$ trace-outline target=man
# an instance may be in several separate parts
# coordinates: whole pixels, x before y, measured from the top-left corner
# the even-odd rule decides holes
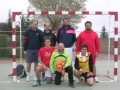
[[[26,56],[27,70],[27,80],[25,81],[29,82],[30,81],[30,77],[31,63],[35,62],[34,63],[34,81],[36,81],[36,70],[38,63],[38,52],[40,48],[40,34],[43,32],[37,28],[38,24],[39,23],[35,20],[34,19],[31,23],[32,27],[30,29],[26,30],[24,37],[24,53]]]
[[[81,47],[81,52],[76,56],[75,61],[75,65],[74,63],[75,68],[74,72],[75,78],[76,76],[79,80],[78,84],[80,85],[83,84],[81,83],[85,81],[89,84],[88,85],[92,86],[94,84],[93,73],[93,67],[92,60],[92,56],[88,51],[87,53],[88,47],[86,44],[83,44]]]
[[[56,42],[56,37],[54,33],[53,34],[51,28],[50,30],[51,27],[50,22],[49,24],[48,22],[44,24],[44,28],[45,28],[44,32],[41,34],[40,39],[41,43],[41,47],[42,47],[46,46],[44,45],[44,41],[46,38],[50,38],[51,42],[51,46],[54,46],[55,48]],[[45,80],[45,75],[46,74],[42,73],[41,82]],[[54,78],[51,79],[54,81]]]
[[[63,43],[65,47],[65,50],[69,52],[70,56],[70,59],[72,62],[73,58],[73,47],[72,47],[76,40],[76,36],[75,31],[73,27],[72,28],[70,24],[69,26],[69,19],[68,18],[64,18],[63,21],[63,26],[58,29],[57,34],[57,42],[59,43]],[[61,80],[64,81],[64,77],[62,77]]]
[[[61,81],[62,73],[60,72],[62,69],[66,70],[64,71],[68,73],[69,82],[69,86],[73,88],[75,87],[73,81],[74,83],[73,76],[73,69],[71,65],[71,63],[70,56],[68,52],[64,50],[64,44],[63,43],[59,43],[58,47],[58,51],[54,52],[53,53],[50,60],[50,68],[54,77],[55,77],[55,83],[56,85],[60,85]],[[57,69],[56,66],[58,62],[59,60],[60,62],[60,60],[64,62],[66,64],[61,68]]]
[[[38,63],[36,75],[37,77],[37,82],[34,83],[33,86],[34,87],[41,85],[41,79],[40,81],[41,73],[41,72],[45,72],[45,73],[47,84],[50,84],[51,82],[52,76],[52,72],[50,70],[49,65],[50,59],[52,54],[55,49],[55,47],[49,45],[51,44],[49,37],[48,39],[47,37],[44,41],[45,45],[45,47],[43,47],[39,50],[38,57],[39,65]]]
[[[95,32],[91,29],[92,25],[93,24],[89,21],[87,21],[86,23],[85,21],[85,26],[86,30],[85,30],[79,34],[76,45],[76,55],[79,51],[80,52],[81,45],[83,44],[87,44],[88,48],[88,53],[89,51],[92,55],[93,69],[93,75],[95,82],[97,82],[98,84],[99,81],[97,77],[96,76],[96,65],[95,67],[96,61],[96,56],[97,58],[99,51],[100,53],[100,44],[97,33]]]
[[[68,18],[64,18],[63,21],[63,26],[58,29],[57,34],[57,42],[59,43],[63,43],[65,47],[65,50],[69,52],[70,56],[70,59],[72,62],[73,58],[73,47],[72,47],[76,40],[76,36],[75,31],[73,27],[72,28],[70,24],[69,26],[69,19]]]

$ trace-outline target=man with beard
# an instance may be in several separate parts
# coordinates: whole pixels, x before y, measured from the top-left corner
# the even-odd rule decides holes
[[[53,34],[51,28],[50,30],[51,27],[50,22],[49,24],[48,22],[44,24],[44,28],[45,28],[44,32],[41,34],[40,39],[41,43],[41,47],[44,47],[46,45],[44,43],[46,38],[49,38],[51,43],[52,44],[50,45],[55,47],[56,43],[56,37],[54,33]],[[42,73],[41,82],[44,81],[45,81],[45,73]],[[51,79],[54,81],[54,78]]]
[[[72,47],[76,40],[76,36],[75,31],[73,27],[72,28],[70,24],[69,26],[69,19],[68,18],[64,18],[63,21],[63,26],[58,29],[57,34],[57,42],[59,43],[63,43],[65,47],[65,50],[69,52],[70,56],[70,59],[72,62],[73,58],[73,47]],[[62,77],[61,80],[64,81],[64,77]]]
[[[96,76],[96,64],[95,66],[96,62],[96,56],[97,58],[99,51],[100,53],[100,44],[97,33],[95,32],[91,29],[92,25],[93,24],[89,21],[85,22],[85,27],[86,29],[82,32],[79,34],[76,45],[76,53],[77,55],[80,51],[81,47],[83,44],[87,44],[88,48],[88,53],[89,51],[92,55],[93,69],[93,76],[96,83],[100,82],[99,81],[97,77]]]
[[[73,88],[76,86],[74,86],[73,73],[73,69],[71,65],[71,63],[70,56],[68,52],[64,50],[64,44],[63,43],[59,43],[58,47],[58,51],[52,53],[52,55],[50,61],[50,68],[54,77],[55,77],[55,83],[56,85],[60,85],[61,83],[61,81],[62,73],[59,71],[64,70],[66,70],[64,71],[68,73],[69,82],[69,86]],[[59,61],[61,61],[65,63],[66,64],[62,66],[64,67],[62,67],[58,69],[57,70],[56,66]]]

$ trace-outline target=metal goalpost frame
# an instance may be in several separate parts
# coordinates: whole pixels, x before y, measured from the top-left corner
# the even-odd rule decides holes
[[[92,11],[94,12],[88,11],[43,11],[37,12],[31,11],[33,12],[12,12],[12,52],[13,68],[13,82],[17,82],[16,69],[16,23],[15,25],[16,20],[16,16],[19,15],[36,15],[34,14],[41,15],[49,15],[47,14],[54,15],[113,15],[114,17],[114,81],[117,81],[118,79],[118,12],[114,11],[103,12],[101,11]]]

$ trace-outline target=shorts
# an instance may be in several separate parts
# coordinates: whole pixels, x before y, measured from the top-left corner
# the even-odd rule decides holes
[[[71,47],[69,48],[65,48],[65,50],[69,53],[71,61],[73,60],[73,48]]]
[[[45,75],[45,77],[52,77],[52,73],[50,69],[51,68],[46,68],[48,69],[44,71]],[[38,65],[41,65],[39,62]]]
[[[95,53],[91,53],[92,57],[92,62],[94,66],[96,63],[96,54]]]
[[[40,50],[29,50],[28,48],[26,58],[26,63],[31,63],[35,62],[38,63],[38,51]]]
[[[82,73],[81,77],[82,75],[85,79],[86,80],[89,78],[93,78],[93,75],[91,75],[87,76],[87,71],[86,73]]]

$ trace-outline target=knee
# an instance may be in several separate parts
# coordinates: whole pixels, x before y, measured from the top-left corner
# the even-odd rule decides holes
[[[61,82],[55,82],[56,85],[60,85]]]
[[[55,80],[55,84],[58,85],[62,84],[61,83],[61,80]]]
[[[36,72],[37,71],[42,71],[42,67],[41,66],[37,66]]]
[[[93,82],[91,82],[87,84],[90,86],[93,86]]]
[[[51,84],[51,81],[47,81],[47,84]]]

